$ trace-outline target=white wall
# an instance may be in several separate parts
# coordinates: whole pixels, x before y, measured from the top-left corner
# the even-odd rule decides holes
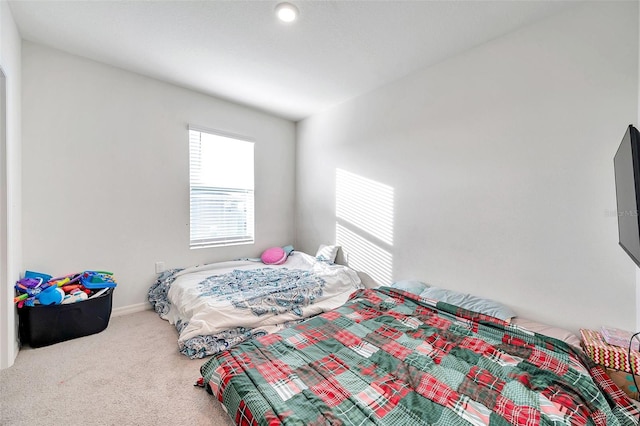
[[[0,148],[0,172],[3,176],[0,180],[0,227],[3,231],[0,254],[0,281],[2,288],[0,292],[0,369],[12,366],[18,351],[16,340],[16,330],[17,322],[13,298],[14,293],[13,285],[19,277],[22,266],[21,259],[21,98],[21,39],[6,1],[0,0],[0,65],[6,77],[6,129],[0,129],[5,135],[5,146]]]
[[[270,246],[293,243],[295,124],[283,119],[165,83],[25,41],[23,45],[23,231],[25,268],[57,275],[89,269],[114,271],[119,284],[114,296],[114,309],[146,303],[146,292],[155,278],[154,263],[163,260],[169,268],[257,255]],[[189,250],[188,123],[250,137],[255,140],[256,244],[221,248]]]
[[[389,244],[345,220],[337,220],[359,236],[345,248],[349,257],[378,268],[379,258],[363,258],[356,240],[363,237],[392,256],[392,279],[415,279],[500,300],[512,306],[521,316],[538,319],[574,330],[606,324],[632,330],[635,326],[634,264],[618,246],[613,156],[627,125],[638,118],[638,11],[636,2],[614,3],[590,3],[495,40],[442,63],[298,123],[297,180],[297,239],[300,249],[311,251],[336,233],[336,168],[393,187],[393,240]],[[375,219],[373,207],[359,213]]]

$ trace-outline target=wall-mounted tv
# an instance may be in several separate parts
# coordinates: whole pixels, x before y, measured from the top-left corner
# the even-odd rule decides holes
[[[639,213],[640,201],[640,133],[633,125],[629,125],[617,151],[614,157],[615,180],[616,190],[619,241],[620,245],[640,268],[640,217]]]

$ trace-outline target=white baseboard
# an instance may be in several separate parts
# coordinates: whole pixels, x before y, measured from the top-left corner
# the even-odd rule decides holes
[[[113,309],[111,315],[112,317],[116,317],[130,314],[152,309],[152,305],[147,302],[136,304]]]

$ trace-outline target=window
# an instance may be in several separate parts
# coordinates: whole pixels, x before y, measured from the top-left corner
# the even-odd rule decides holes
[[[237,244],[254,243],[254,143],[235,136],[197,129],[189,127],[190,153],[190,248],[198,248]]]

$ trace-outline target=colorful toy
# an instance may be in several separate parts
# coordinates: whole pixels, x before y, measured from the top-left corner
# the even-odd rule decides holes
[[[72,285],[67,285],[60,287],[66,294],[72,293],[77,290],[83,291],[88,294],[91,291],[87,289],[81,284],[70,284]]]
[[[24,293],[18,296],[14,297],[14,303],[18,303],[18,302],[26,300],[29,296],[27,293]]]
[[[117,285],[113,277],[113,273],[105,271],[85,271],[82,275],[80,279],[81,283],[88,289],[92,289],[113,288]]]
[[[88,295],[84,292],[78,289],[65,296],[61,303],[64,304],[68,304],[82,301],[88,299]]]
[[[64,277],[66,278],[58,279],[54,279],[50,280],[51,283],[58,286],[58,287],[62,287],[68,284],[69,284],[70,280],[72,280],[68,277]]]
[[[24,279],[34,278],[35,279],[41,279],[43,283],[49,282],[51,280],[52,276],[47,274],[27,270],[24,275]]]
[[[34,277],[33,273],[30,273],[31,277],[24,278],[16,282],[15,289],[20,293],[24,293],[14,298],[14,303],[19,303],[19,308],[24,303],[31,307],[40,293],[51,287],[50,283],[43,283],[43,277]]]
[[[26,291],[38,289],[43,283],[42,278],[24,278],[16,282],[15,288],[19,291]]]
[[[61,304],[64,299],[65,295],[63,290],[54,285],[42,291],[36,295],[36,299],[43,305]]]

